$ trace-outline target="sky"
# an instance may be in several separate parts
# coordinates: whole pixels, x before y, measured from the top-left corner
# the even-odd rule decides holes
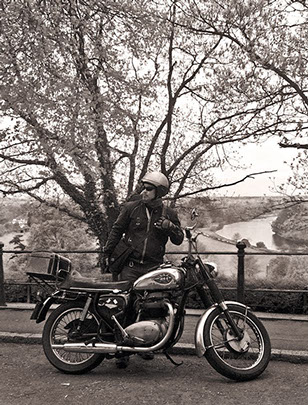
[[[277,172],[266,174],[261,174],[254,177],[254,179],[247,179],[241,183],[223,190],[223,192],[230,196],[259,196],[265,195],[274,196],[279,194],[275,190],[278,186],[286,182],[292,173],[289,165],[298,154],[298,150],[289,148],[280,148],[276,139],[272,138],[261,144],[254,144],[242,145],[239,151],[239,162],[245,164],[246,169],[233,171],[229,169],[223,171],[217,178],[225,182],[233,182],[243,178],[248,174],[266,171],[275,171]]]

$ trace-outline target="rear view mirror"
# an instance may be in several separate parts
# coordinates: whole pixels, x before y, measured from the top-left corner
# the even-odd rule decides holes
[[[194,221],[199,215],[196,209],[194,209],[196,208],[192,209],[191,214],[191,220]]]

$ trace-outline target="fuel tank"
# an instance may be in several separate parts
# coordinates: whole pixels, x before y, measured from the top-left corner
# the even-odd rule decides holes
[[[165,290],[178,289],[183,286],[185,274],[185,270],[181,268],[168,264],[164,264],[157,269],[146,274],[137,279],[134,284],[133,288],[138,291],[143,290]]]

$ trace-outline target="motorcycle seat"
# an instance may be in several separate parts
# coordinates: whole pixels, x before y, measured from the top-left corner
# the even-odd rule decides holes
[[[58,286],[62,289],[66,289],[84,291],[90,292],[109,291],[119,290],[120,291],[125,291],[129,290],[132,285],[132,281],[107,281],[96,278],[83,277],[83,276],[70,275]]]

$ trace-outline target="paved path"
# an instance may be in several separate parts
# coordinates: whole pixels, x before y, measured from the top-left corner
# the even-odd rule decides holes
[[[308,362],[308,315],[297,315],[275,314],[262,313],[256,312],[256,314],[263,322],[270,336],[271,340],[274,358],[280,360],[284,360],[296,362]],[[5,341],[26,342],[35,343],[40,341],[44,322],[39,324],[29,318],[34,307],[34,304],[7,304],[7,307],[0,307],[0,340]],[[185,319],[185,326],[183,335],[176,347],[174,351],[181,354],[194,354],[194,332],[196,324],[202,311],[200,310],[187,310],[187,315]]]

